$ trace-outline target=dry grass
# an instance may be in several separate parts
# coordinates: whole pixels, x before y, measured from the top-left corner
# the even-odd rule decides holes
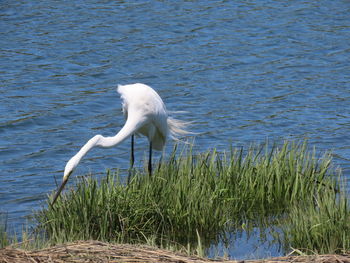
[[[9,247],[0,250],[0,262],[9,263],[14,263],[55,262],[59,263],[64,262],[76,262],[74,263],[89,262],[143,262],[148,263],[159,262],[196,263],[221,262],[232,263],[252,263],[263,262],[267,263],[298,262],[333,263],[350,263],[350,254],[336,255],[293,256],[282,257],[262,260],[233,261],[225,260],[213,260],[190,256],[180,254],[147,246],[123,244],[110,244],[97,241],[78,241],[78,242],[59,245],[39,250],[28,251]]]

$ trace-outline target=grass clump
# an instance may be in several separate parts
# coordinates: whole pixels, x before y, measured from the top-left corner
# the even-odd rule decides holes
[[[331,159],[329,155],[317,158],[315,152],[309,152],[306,143],[294,143],[286,142],[280,147],[252,147],[245,151],[241,148],[233,149],[228,153],[220,153],[214,149],[205,153],[194,154],[190,148],[179,153],[175,147],[173,153],[159,165],[151,177],[142,171],[136,171],[129,184],[124,184],[117,174],[109,173],[99,181],[90,177],[80,179],[75,187],[59,198],[54,207],[49,205],[37,214],[40,229],[52,244],[69,241],[94,239],[124,243],[151,243],[164,247],[187,248],[187,251],[202,250],[198,245],[206,247],[215,242],[226,232],[257,226],[262,221],[277,224],[279,219],[292,220],[283,222],[290,225],[293,219],[304,220],[303,218],[295,216],[300,210],[300,216],[310,212],[315,206],[315,197],[324,200],[337,202],[336,193],[339,189],[336,173],[331,168]],[[285,241],[291,246],[305,243],[295,243],[292,232],[285,230]],[[333,211],[334,206],[328,206],[333,213],[338,214],[339,211]],[[347,205],[341,213],[348,213]],[[344,248],[350,244],[344,242]],[[309,229],[305,226],[301,231]]]
[[[6,228],[4,225],[0,225],[0,249],[6,247],[10,243],[9,239],[7,235]]]
[[[283,234],[281,242],[286,250],[291,247],[293,247],[307,254],[312,253],[318,254],[343,253],[350,250],[350,213],[348,201],[344,193],[337,193],[333,191],[325,191],[322,195],[314,196],[314,203],[308,203],[300,207],[294,206],[288,214],[286,218],[282,219],[280,223]]]

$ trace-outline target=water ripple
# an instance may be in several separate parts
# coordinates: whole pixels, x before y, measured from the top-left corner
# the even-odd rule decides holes
[[[266,140],[299,139],[306,138],[320,150],[333,149],[333,156],[349,179],[350,134],[350,51],[349,2],[340,0],[311,2],[242,1],[190,2],[139,1],[135,2],[100,2],[4,1],[0,8],[0,95],[0,163],[2,168],[0,178],[0,211],[7,211],[15,227],[20,230],[26,216],[44,200],[48,192],[55,188],[55,177],[60,178],[66,161],[94,134],[114,135],[125,122],[120,110],[120,100],[115,90],[117,83],[144,82],[158,90],[170,110],[190,112],[174,114],[179,118],[193,122],[192,129],[196,133],[196,151],[211,148],[228,149],[228,144],[248,146],[251,142],[262,142]],[[128,142],[115,149],[94,149],[77,169],[77,175],[89,172],[100,174],[107,168],[121,168],[123,172],[128,166]],[[138,161],[147,148],[145,140],[137,139]]]

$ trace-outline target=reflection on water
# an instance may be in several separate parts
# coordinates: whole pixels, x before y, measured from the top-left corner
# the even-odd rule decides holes
[[[164,99],[170,111],[187,110],[187,114],[177,114],[178,118],[193,122],[192,130],[198,133],[195,140],[198,150],[214,147],[227,150],[227,144],[242,145],[269,140],[306,138],[320,150],[333,149],[336,162],[344,169],[344,174],[349,178],[350,128],[350,90],[349,86],[350,54],[349,2],[337,0],[333,1],[297,1],[289,2],[253,1],[181,2],[167,3],[162,1],[140,2],[100,2],[6,1],[1,6],[0,35],[0,74],[1,78],[0,137],[1,172],[0,179],[0,210],[9,212],[9,221],[16,230],[26,221],[25,217],[38,207],[45,198],[47,193],[55,188],[55,177],[60,180],[65,163],[93,134],[114,135],[124,123],[120,102],[115,90],[118,83],[144,82],[154,87]],[[111,149],[94,149],[78,168],[76,175],[87,173],[103,174],[108,167],[126,169],[128,165],[128,142]],[[147,147],[144,138],[136,141],[139,165]]]

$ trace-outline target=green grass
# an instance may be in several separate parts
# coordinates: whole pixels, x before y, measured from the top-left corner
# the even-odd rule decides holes
[[[295,248],[307,254],[311,253],[320,254],[349,252],[350,248],[350,217],[349,202],[344,193],[338,195],[333,191],[326,191],[320,195],[314,195],[314,203],[308,203],[300,207],[294,206],[288,214],[286,218],[282,219],[280,223],[283,233],[281,244],[287,249],[291,247]]]
[[[179,152],[175,147],[173,153],[157,167],[151,177],[144,172],[136,170],[129,184],[124,184],[117,174],[108,173],[99,183],[97,179],[87,177],[78,180],[75,187],[65,192],[53,207],[49,205],[41,210],[36,216],[38,223],[38,231],[52,244],[83,239],[94,239],[122,243],[150,243],[167,248],[172,247],[189,251],[203,251],[211,244],[215,242],[228,231],[248,230],[253,227],[264,227],[268,224],[283,227],[282,235],[277,238],[284,242],[285,251],[291,247],[309,249],[313,251],[327,252],[349,249],[349,234],[342,234],[341,241],[333,241],[337,235],[348,229],[350,223],[343,224],[349,217],[349,210],[344,195],[339,193],[339,175],[331,166],[332,162],[329,153],[317,158],[315,150],[309,151],[306,143],[297,143],[285,142],[281,147],[252,147],[246,150],[241,148],[233,149],[227,153],[221,153],[214,149],[205,153],[194,154],[191,148]],[[326,225],[330,227],[324,232],[317,230],[314,236],[309,235],[310,229],[320,229]]]
[[[6,227],[6,222],[1,222],[0,225],[0,249],[10,244],[10,241],[7,234]]]

